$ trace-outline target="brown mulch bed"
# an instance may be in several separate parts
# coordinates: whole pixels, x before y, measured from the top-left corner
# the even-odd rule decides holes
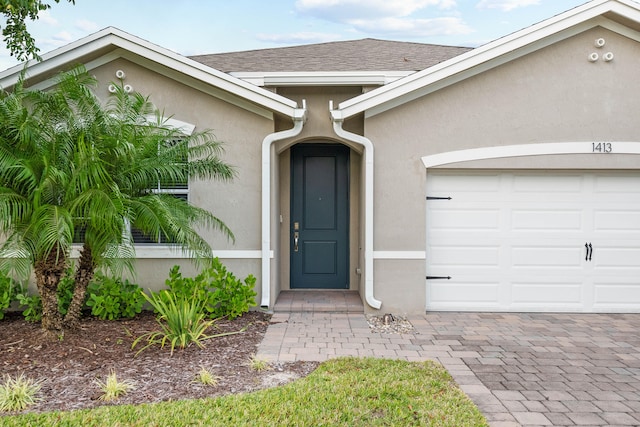
[[[158,328],[154,315],[146,312],[133,319],[113,321],[84,318],[79,331],[68,332],[58,338],[45,335],[39,325],[25,322],[20,315],[12,313],[0,322],[0,373],[14,377],[22,373],[33,380],[42,380],[39,403],[29,408],[30,412],[81,409],[113,404],[137,404],[171,400],[202,398],[249,392],[286,383],[309,374],[318,364],[313,362],[271,363],[271,369],[263,371],[251,370],[249,363],[263,337],[269,323],[270,315],[262,312],[250,312],[231,321],[223,319],[216,322],[217,328],[210,333],[242,330],[246,326],[246,332],[204,341],[204,349],[193,345],[183,350],[176,350],[171,356],[169,348],[152,347],[135,356],[141,346],[131,349],[132,342],[141,335]],[[107,403],[99,399],[101,393],[94,381],[98,379],[103,381],[113,369],[119,380],[133,380],[136,388],[113,403]],[[202,366],[220,378],[216,385],[209,386],[193,381]]]

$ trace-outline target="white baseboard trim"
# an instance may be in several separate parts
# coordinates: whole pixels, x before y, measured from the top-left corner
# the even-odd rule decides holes
[[[373,259],[403,260],[426,260],[426,255],[425,251],[374,251],[373,254]]]

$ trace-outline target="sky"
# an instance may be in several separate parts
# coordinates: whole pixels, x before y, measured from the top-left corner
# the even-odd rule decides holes
[[[43,54],[107,27],[112,26],[153,43],[187,56],[201,54],[238,51],[367,38],[371,38],[459,46],[476,47],[583,4],[587,0],[171,0],[76,0],[75,5],[63,0],[56,4],[53,0],[43,0],[52,5],[50,10],[41,13],[36,21],[28,21],[27,26]],[[17,64],[3,45],[0,49],[0,71]]]

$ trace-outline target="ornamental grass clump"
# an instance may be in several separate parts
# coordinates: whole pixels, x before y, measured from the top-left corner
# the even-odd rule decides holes
[[[197,374],[194,381],[195,382],[205,385],[213,386],[217,385],[220,378],[209,370],[202,366],[200,370]]]
[[[200,348],[204,347],[203,341],[216,337],[229,335],[241,332],[230,332],[207,335],[207,330],[214,325],[215,320],[206,320],[203,301],[195,297],[179,297],[170,291],[164,290],[148,295],[143,293],[144,298],[150,303],[158,315],[157,320],[160,330],[150,332],[139,337],[132,343],[132,349],[136,347],[139,343],[144,341],[148,343],[138,351],[136,355],[153,345],[159,345],[162,349],[166,344],[170,345],[172,355],[176,347],[182,350],[195,343]]]
[[[271,368],[270,362],[266,360],[259,357],[254,354],[255,355],[252,355],[249,361],[249,365],[251,370],[260,372],[263,371],[270,370]]]
[[[7,376],[4,383],[0,385],[0,412],[21,411],[34,404],[40,399],[36,397],[41,388],[40,382],[27,378],[20,374],[16,379]]]
[[[126,394],[135,388],[133,382],[129,380],[118,380],[116,373],[112,370],[104,382],[98,379],[94,380],[95,383],[103,393],[100,397],[100,400],[107,401],[113,401]]]

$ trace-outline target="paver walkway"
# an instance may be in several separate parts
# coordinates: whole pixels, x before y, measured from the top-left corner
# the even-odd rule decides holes
[[[372,333],[363,313],[296,312],[273,314],[267,333],[258,350],[258,356],[275,361],[322,360],[342,356],[367,356],[416,360],[435,360],[443,364],[460,386],[481,410],[494,427],[519,426],[640,426],[640,315],[444,313],[430,313],[408,318],[415,328],[412,333],[402,335]]]

